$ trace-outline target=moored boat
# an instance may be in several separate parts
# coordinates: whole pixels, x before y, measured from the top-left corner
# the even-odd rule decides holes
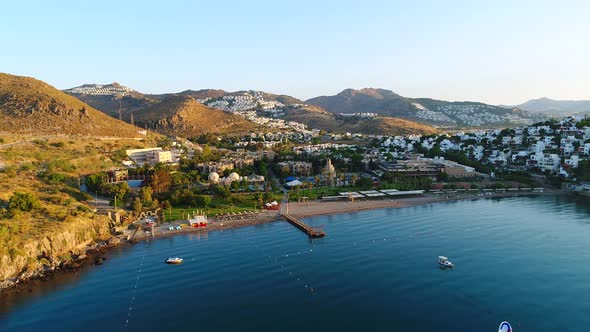
[[[498,332],[513,332],[511,325],[508,322],[504,321],[499,325]]]
[[[450,262],[446,256],[438,256],[438,262],[442,267],[446,267],[450,268],[454,267],[454,265],[451,261]]]
[[[182,260],[184,259],[176,257],[174,258],[169,258],[165,260],[165,263],[170,264],[180,264],[184,261]]]

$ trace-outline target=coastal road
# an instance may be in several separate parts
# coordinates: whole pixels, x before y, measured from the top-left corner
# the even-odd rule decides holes
[[[98,211],[103,211],[108,210],[113,208],[110,204],[110,200],[109,198],[101,197],[89,191],[85,184],[81,184],[80,189],[81,191],[85,192],[94,198],[94,203],[93,201],[91,205],[95,207]]]

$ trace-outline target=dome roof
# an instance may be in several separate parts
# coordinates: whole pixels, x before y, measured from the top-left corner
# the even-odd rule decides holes
[[[215,172],[211,172],[208,177],[209,181],[214,183],[219,182],[220,177],[219,177],[218,173]]]
[[[231,181],[239,181],[239,175],[235,172],[231,172],[233,173],[229,174],[226,180]]]

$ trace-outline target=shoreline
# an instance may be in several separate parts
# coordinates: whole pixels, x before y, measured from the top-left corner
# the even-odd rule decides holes
[[[75,273],[81,268],[89,268],[95,265],[100,265],[111,250],[149,240],[172,236],[195,233],[206,233],[210,231],[221,231],[229,229],[258,225],[281,221],[280,211],[272,210],[263,210],[256,217],[247,219],[218,222],[219,221],[210,221],[207,227],[196,228],[186,227],[181,230],[168,231],[168,227],[181,224],[181,220],[158,225],[154,235],[143,233],[128,241],[123,240],[110,244],[106,240],[96,244],[92,252],[87,252],[82,259],[75,259],[57,269],[19,281],[11,286],[0,289],[0,299],[11,293],[22,293],[26,287],[34,282],[42,283],[53,278],[57,274],[66,274]],[[437,196],[430,194],[414,197],[391,199],[362,200],[353,202],[343,201],[318,201],[289,203],[290,214],[295,217],[302,218],[324,215],[335,215],[339,214],[390,208],[401,208],[419,206],[447,202],[452,202],[495,198],[549,195],[561,195],[566,193],[558,191],[551,191],[542,193],[523,192],[519,193],[495,193],[488,195],[460,194]],[[101,263],[95,263],[98,258]]]
[[[465,194],[459,194],[440,196],[435,196],[431,194],[413,197],[389,199],[360,200],[355,202],[341,201],[322,201],[318,200],[309,202],[297,202],[289,203],[289,214],[297,218],[304,218],[322,215],[335,215],[339,214],[390,208],[402,208],[426,205],[447,202],[455,202],[459,201],[509,197],[561,195],[566,193],[556,191],[539,193],[527,192],[493,193],[489,195]],[[168,227],[172,226],[181,225],[180,221],[161,224],[156,228],[154,235],[142,233],[128,242],[133,244],[150,239],[193,233],[200,233],[212,231],[222,231],[228,229],[251,226],[281,221],[280,211],[273,211],[267,210],[262,212],[254,218],[219,222],[214,220],[214,218],[210,219],[208,226],[196,228],[186,227],[181,230],[168,231]]]
[[[382,199],[358,201],[352,202],[330,202],[314,201],[306,203],[290,203],[289,209],[295,211],[290,214],[296,217],[301,218],[323,215],[329,215],[390,208],[400,208],[411,207],[448,202],[454,202],[468,200],[475,200],[495,198],[550,195],[558,195],[562,192],[547,192],[541,193],[527,192],[513,193],[494,193],[490,195],[456,194],[452,196],[439,197],[428,194],[421,196],[393,199]],[[330,206],[331,203],[335,204]]]

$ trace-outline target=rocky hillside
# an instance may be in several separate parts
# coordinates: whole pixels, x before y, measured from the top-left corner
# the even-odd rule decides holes
[[[238,133],[247,132],[256,128],[256,125],[239,116],[207,107],[197,102],[193,97],[182,95],[174,95],[165,98],[161,101],[150,106],[144,109],[132,112],[134,121],[136,125],[157,131],[162,133],[188,137],[196,136],[205,133]]]
[[[88,245],[97,241],[109,239],[111,235],[109,227],[109,221],[106,216],[97,216],[93,218],[78,217],[76,221],[64,223],[59,229],[44,234],[44,236],[31,239],[17,248],[12,248],[6,253],[0,254],[0,289],[8,287],[34,277],[42,276],[66,265],[77,259],[82,258],[88,248]]]
[[[137,128],[126,123],[114,119],[108,116],[75,98],[66,94],[43,82],[32,78],[0,73],[0,132],[24,134],[55,134],[105,136],[130,137],[139,136]]]
[[[127,122],[131,121],[128,117],[124,117],[125,114],[129,114],[134,111],[142,109],[153,105],[160,101],[157,98],[142,94],[134,91],[134,92],[122,95],[96,95],[71,93],[71,95],[79,99],[98,110],[101,111],[110,116]]]
[[[310,99],[305,103],[321,107],[332,113],[376,113],[384,116],[395,117],[437,126],[461,128],[468,127],[500,127],[510,125],[518,125],[530,123],[539,119],[539,117],[522,110],[513,108],[506,108],[475,102],[452,102],[423,98],[407,98],[388,90],[367,88],[359,90],[347,89],[334,96],[323,96]]]
[[[140,141],[130,138],[123,138],[102,140],[94,137],[64,137],[60,136],[44,138],[12,134],[0,133],[0,216],[0,288],[7,286],[19,280],[39,275],[57,268],[83,253],[86,245],[94,241],[109,239],[111,235],[109,229],[110,222],[104,214],[104,209],[97,213],[93,197],[79,190],[79,180],[82,176],[108,170],[120,165],[120,161],[126,149],[153,147],[155,141],[160,138],[153,134]]]

